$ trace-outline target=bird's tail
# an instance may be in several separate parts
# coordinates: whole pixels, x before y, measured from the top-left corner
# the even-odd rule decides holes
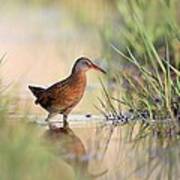
[[[28,86],[28,87],[36,98],[38,99],[45,90],[46,89],[44,89],[40,87]],[[38,102],[36,99],[35,103],[37,104]]]

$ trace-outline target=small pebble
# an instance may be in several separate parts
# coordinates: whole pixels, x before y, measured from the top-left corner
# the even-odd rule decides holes
[[[141,112],[141,117],[145,119],[147,119],[149,117],[149,113],[146,109],[144,112]]]
[[[89,114],[84,115],[88,118],[93,117],[91,116],[93,115]]]

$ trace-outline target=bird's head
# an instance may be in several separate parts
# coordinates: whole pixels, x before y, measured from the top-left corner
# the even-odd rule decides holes
[[[91,69],[93,69],[101,72],[105,74],[107,72],[95,64],[89,59],[85,57],[80,57],[82,58],[78,58],[75,63],[73,67],[73,70],[71,71],[76,72],[85,72]]]

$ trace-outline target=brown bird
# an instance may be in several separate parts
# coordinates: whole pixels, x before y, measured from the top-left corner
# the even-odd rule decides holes
[[[72,69],[70,76],[63,80],[54,84],[48,88],[46,89],[39,87],[29,86],[29,88],[32,92],[36,98],[35,104],[39,104],[45,109],[49,112],[48,116],[45,120],[49,122],[49,119],[58,114],[62,114],[63,116],[63,127],[69,126],[68,125],[67,118],[69,114],[76,105],[78,104],[82,97],[84,93],[86,85],[86,72],[91,69],[93,69],[103,72],[101,73],[106,73],[105,71],[96,65],[89,59],[85,57],[80,57],[82,58],[77,59]]]

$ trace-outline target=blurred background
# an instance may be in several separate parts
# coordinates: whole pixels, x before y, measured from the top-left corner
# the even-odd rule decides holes
[[[107,180],[111,179],[118,180],[130,179],[134,180],[145,179],[153,179],[174,180],[179,178],[179,163],[180,101],[180,18],[180,0],[159,0],[155,1],[139,0],[15,0],[0,0],[0,56],[2,60],[0,68],[0,93],[0,178],[7,180],[56,179],[88,179],[94,177],[89,174],[95,174],[99,172],[105,172],[99,179]],[[33,104],[34,97],[28,89],[28,85],[48,86],[68,76],[75,59],[81,56],[87,56],[108,71],[106,78],[97,73],[88,72],[88,83],[87,90],[83,99],[73,111],[74,114],[89,114],[100,114],[103,118],[97,119],[103,123],[89,121],[85,118],[74,124],[70,122],[72,129],[58,129],[52,132],[40,124],[32,123],[37,120],[44,120],[46,114],[43,109]],[[125,117],[126,124],[118,124],[108,121],[110,117],[119,120]],[[162,123],[146,123],[146,120],[166,120]],[[78,170],[89,177],[74,177]],[[129,123],[128,119],[135,115],[136,122]],[[167,118],[175,121],[171,124],[166,123]],[[100,83],[99,79],[103,80],[104,86]],[[128,117],[121,113],[125,111]]]
[[[18,96],[20,96],[22,101],[26,101],[30,99],[30,103],[32,103],[32,96],[27,87],[29,84],[47,86],[68,76],[70,72],[75,59],[81,56],[87,56],[101,65],[103,56],[101,55],[102,45],[99,33],[99,31],[107,20],[112,18],[113,12],[113,3],[107,0],[94,1],[68,0],[65,1],[61,0],[31,0],[27,1],[23,0],[5,1],[1,0],[1,5],[0,10],[1,14],[0,19],[1,24],[0,27],[0,52],[1,56],[5,55],[3,66],[1,67],[2,81],[7,86],[16,86],[18,89]],[[75,112],[80,112],[85,111],[85,106],[87,111],[95,111],[92,102],[95,101],[99,93],[98,88],[100,87],[97,79],[98,73],[88,72],[88,78],[89,79],[87,95],[82,102],[76,109]],[[42,111],[36,107],[34,110],[41,113]],[[88,97],[91,97],[91,103]]]

